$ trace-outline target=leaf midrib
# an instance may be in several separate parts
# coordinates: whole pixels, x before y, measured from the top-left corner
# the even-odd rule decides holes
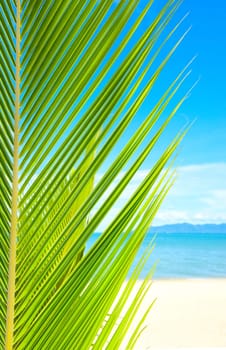
[[[12,199],[11,222],[10,236],[9,259],[9,264],[8,287],[7,304],[6,327],[6,343],[5,341],[6,350],[11,350],[13,347],[14,319],[15,293],[16,267],[16,250],[17,228],[17,223],[18,219],[17,215],[18,211],[18,174],[19,152],[19,131],[20,109],[20,9],[20,0],[17,0],[16,5],[16,50],[15,93],[15,99],[14,126],[14,139],[13,170],[12,193]]]

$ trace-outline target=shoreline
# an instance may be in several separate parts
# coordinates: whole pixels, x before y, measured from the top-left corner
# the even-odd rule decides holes
[[[151,287],[141,306],[135,321],[136,324],[147,307],[156,297],[157,299],[144,324],[146,328],[137,343],[135,350],[144,350],[151,349],[155,350],[178,349],[211,349],[218,348],[219,350],[226,349],[226,277],[224,278],[178,278],[154,279]],[[142,282],[142,279],[137,281],[133,296],[136,296],[136,291]]]

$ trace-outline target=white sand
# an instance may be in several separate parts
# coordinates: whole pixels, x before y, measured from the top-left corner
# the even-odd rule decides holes
[[[148,304],[156,297],[158,298],[145,323],[147,326],[136,346],[136,350],[155,349],[186,349],[190,348],[197,349],[226,349],[226,279],[205,279],[201,280],[195,279],[186,279],[182,280],[155,280],[147,297],[142,305],[141,309],[145,310]]]

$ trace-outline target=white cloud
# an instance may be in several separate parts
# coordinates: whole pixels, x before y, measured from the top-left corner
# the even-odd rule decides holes
[[[163,225],[166,224],[172,224],[176,222],[179,223],[189,222],[189,217],[187,212],[184,210],[167,209],[163,210],[160,209],[155,218],[155,224]]]
[[[156,216],[154,224],[159,225],[179,222],[202,223],[215,223],[226,222],[226,163],[216,163],[192,165],[177,168],[178,174],[178,179],[168,195]],[[136,189],[140,183],[148,173],[148,169],[144,169],[137,172],[133,179],[108,215],[103,221],[98,230],[103,230],[124,205],[126,201]],[[121,172],[110,188],[104,196],[104,200],[118,183],[125,173]],[[98,182],[103,174],[99,174],[96,181]]]
[[[178,168],[178,179],[169,195],[166,199],[155,220],[156,224],[162,224],[168,221],[172,223],[177,222],[206,223],[220,223],[226,221],[226,163],[215,163],[184,166]]]

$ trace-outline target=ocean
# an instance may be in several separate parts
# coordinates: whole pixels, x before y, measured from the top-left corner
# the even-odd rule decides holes
[[[226,277],[226,234],[194,233],[174,233],[158,233],[155,241],[156,245],[145,268],[142,271],[140,278],[144,278],[147,273],[154,262],[158,262],[155,274],[154,275],[153,279],[164,278],[221,278]],[[138,254],[135,260],[134,265],[136,264],[142,254],[152,238],[153,238],[153,234],[149,233],[144,241]],[[89,249],[98,237],[100,234],[94,234],[88,242],[87,249]]]

